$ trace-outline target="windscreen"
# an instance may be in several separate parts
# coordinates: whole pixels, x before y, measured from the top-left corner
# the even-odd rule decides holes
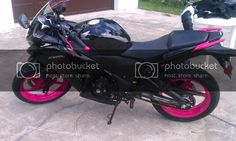
[[[55,9],[59,7],[66,7],[66,3],[70,0],[50,0],[47,5],[43,13],[44,15],[47,14],[55,12],[52,10]]]
[[[66,3],[70,0],[51,0],[45,4],[36,15],[33,20],[33,21],[40,15],[46,15],[52,13],[52,14],[54,13],[53,9],[59,6],[61,6],[66,7]]]

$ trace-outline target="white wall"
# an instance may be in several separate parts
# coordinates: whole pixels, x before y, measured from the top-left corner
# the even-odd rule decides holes
[[[8,31],[10,28],[14,26],[13,10],[12,9],[12,1],[10,0],[1,0],[0,9],[0,19],[1,17],[0,24],[0,32]]]
[[[138,0],[114,0],[114,5],[115,3],[114,8],[114,9],[120,11],[134,9],[138,8]]]

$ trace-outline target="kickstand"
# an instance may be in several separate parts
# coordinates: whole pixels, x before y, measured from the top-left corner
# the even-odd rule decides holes
[[[117,108],[120,103],[121,102],[116,102],[115,106],[114,107],[113,111],[109,118],[109,121],[106,123],[109,125],[113,124],[112,123],[113,118],[115,114]]]

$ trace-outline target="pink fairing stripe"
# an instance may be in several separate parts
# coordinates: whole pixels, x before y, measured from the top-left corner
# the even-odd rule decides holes
[[[217,44],[221,43],[222,42],[226,40],[224,39],[221,39],[211,42],[208,41],[198,45],[193,49],[193,51],[197,51],[205,49]]]
[[[223,29],[221,28],[201,28],[200,31],[206,31],[204,32],[215,31],[221,31]]]
[[[74,49],[69,40],[68,41],[68,37],[66,40],[66,43],[73,51]]]

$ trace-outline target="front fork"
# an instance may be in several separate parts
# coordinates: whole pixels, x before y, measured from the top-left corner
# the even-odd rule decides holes
[[[43,93],[48,93],[49,89],[52,84],[50,83],[54,80],[51,78],[47,78],[46,74],[47,76],[47,70],[46,69],[41,66],[43,65],[39,65],[40,67],[41,68],[36,68],[40,70],[36,70],[40,73],[40,77],[42,77],[45,82],[45,85],[43,89]],[[33,54],[32,53],[28,59],[28,62],[31,63],[39,63],[40,64],[37,60]]]

